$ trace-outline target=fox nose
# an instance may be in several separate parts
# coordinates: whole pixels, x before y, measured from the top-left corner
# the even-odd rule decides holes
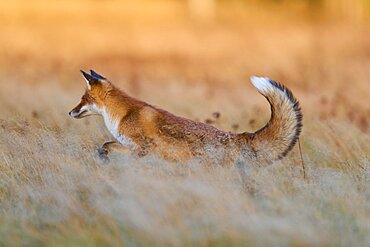
[[[70,117],[71,115],[72,117],[72,111],[71,111],[68,113]]]

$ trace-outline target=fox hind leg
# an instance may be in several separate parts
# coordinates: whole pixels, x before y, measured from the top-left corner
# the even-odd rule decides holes
[[[241,156],[240,156],[235,160],[234,165],[238,172],[242,183],[243,189],[247,192],[252,193],[250,194],[255,194],[256,190],[253,178],[251,176],[252,171],[252,167],[248,164],[247,163],[245,159]]]

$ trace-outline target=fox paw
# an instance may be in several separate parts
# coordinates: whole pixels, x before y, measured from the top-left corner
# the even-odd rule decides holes
[[[97,151],[99,155],[100,156],[104,155],[107,156],[108,152],[105,148],[101,147],[97,148]]]
[[[103,161],[105,163],[109,163],[110,160],[107,154],[108,154],[107,150],[103,148],[97,148],[98,155],[101,161]]]

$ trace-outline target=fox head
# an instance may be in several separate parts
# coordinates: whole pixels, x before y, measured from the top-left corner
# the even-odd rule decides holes
[[[86,82],[86,90],[81,98],[81,102],[74,108],[69,112],[69,116],[79,119],[91,115],[100,114],[104,106],[104,101],[108,91],[111,84],[106,78],[100,75],[92,70],[90,70],[91,74],[89,74],[81,70],[81,72]]]

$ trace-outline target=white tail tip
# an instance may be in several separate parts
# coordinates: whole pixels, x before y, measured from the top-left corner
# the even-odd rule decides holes
[[[260,77],[252,76],[250,79],[252,83],[260,93],[265,93],[263,92],[269,91],[274,89],[274,87],[271,83],[269,78],[264,77]]]

